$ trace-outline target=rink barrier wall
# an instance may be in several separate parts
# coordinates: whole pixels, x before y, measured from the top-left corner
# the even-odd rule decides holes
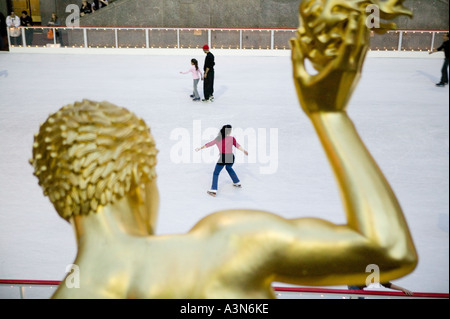
[[[21,37],[15,39],[13,44],[8,32],[9,49],[11,53],[52,53],[75,54],[119,54],[142,55],[190,55],[197,54],[204,44],[208,44],[215,54],[219,55],[266,56],[290,56],[289,39],[294,38],[298,29],[261,29],[239,28],[181,28],[105,27],[43,27],[21,27]],[[372,32],[369,55],[376,57],[420,57],[441,58],[440,54],[428,55],[430,49],[439,46],[442,41],[438,37],[448,30],[394,30],[382,35]],[[50,30],[53,34],[53,38],[49,39],[47,35]]]
[[[349,299],[361,297],[367,298],[398,299],[449,299],[449,293],[436,293],[414,292],[412,296],[405,295],[404,293],[395,291],[357,290],[322,288],[296,287],[284,287],[274,286],[273,289],[278,297],[283,294],[289,294],[291,298],[297,299],[304,298],[325,298],[330,297],[336,299]],[[34,287],[46,287],[49,289],[56,289],[62,281],[23,280],[0,279],[0,286],[8,286],[11,288],[18,288],[20,293],[20,299],[26,299],[26,289],[31,289]]]
[[[98,55],[137,55],[160,56],[195,56],[199,54],[199,49],[135,49],[131,50],[115,49],[64,49],[30,48],[16,48],[9,53],[26,54],[75,54]],[[213,51],[215,56],[243,56],[266,57],[290,57],[292,51],[288,50],[241,50],[219,49]],[[439,59],[445,58],[443,53],[438,53],[431,55],[427,52],[393,51],[369,51],[367,55],[368,58],[416,58]],[[8,54],[8,52],[0,52],[0,54]]]

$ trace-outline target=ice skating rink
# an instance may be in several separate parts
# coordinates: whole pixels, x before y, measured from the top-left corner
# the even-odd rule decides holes
[[[312,126],[299,106],[291,74],[291,62],[288,56],[267,57],[227,56],[212,50],[216,56],[215,103],[192,102],[190,98],[192,82],[190,75],[182,75],[190,66],[190,58],[196,58],[203,67],[204,53],[199,49],[194,56],[104,55],[0,54],[0,279],[62,280],[67,266],[73,262],[76,251],[75,237],[69,224],[59,217],[39,186],[28,161],[31,156],[33,136],[49,115],[65,105],[84,99],[106,101],[128,108],[143,118],[151,128],[159,150],[157,170],[161,203],[157,234],[186,232],[202,217],[221,209],[244,208],[266,210],[287,218],[318,217],[337,223],[346,223],[335,180]],[[363,75],[350,103],[348,112],[363,139],[393,188],[406,215],[419,255],[419,265],[413,273],[393,282],[416,292],[449,292],[449,89],[433,86],[439,81],[442,59],[414,58],[367,58]],[[234,189],[225,169],[220,176],[218,197],[212,198],[205,193],[210,187],[217,151],[206,150],[201,154],[192,151],[212,139],[223,124],[233,124],[236,139],[251,153],[247,159],[237,152],[237,162],[234,167],[243,184],[243,189]]]

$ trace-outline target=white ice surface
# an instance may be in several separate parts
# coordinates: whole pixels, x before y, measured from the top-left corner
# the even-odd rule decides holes
[[[288,218],[311,216],[324,218],[336,223],[345,223],[345,218],[333,175],[311,124],[299,107],[291,75],[290,57],[244,57],[216,55],[215,103],[192,103],[188,96],[191,92],[191,77],[178,73],[189,69],[191,57],[183,56],[76,55],[10,54],[0,54],[0,73],[7,69],[7,76],[0,76],[0,279],[62,280],[67,265],[72,263],[77,250],[72,228],[58,216],[47,198],[43,196],[28,160],[31,156],[33,136],[50,113],[54,113],[62,106],[83,99],[106,100],[129,109],[143,118],[151,128],[159,150],[157,171],[161,202],[157,234],[186,232],[202,217],[221,209],[242,208],[267,210]],[[416,292],[449,292],[449,90],[433,86],[439,79],[442,59],[369,58],[366,62],[362,78],[347,110],[364,141],[391,184],[403,208],[419,253],[419,265],[413,273],[394,282]],[[260,168],[268,165],[260,155],[255,163],[248,163],[240,157],[235,169],[243,184],[243,189],[233,189],[225,170],[220,177],[219,196],[215,199],[205,194],[210,185],[214,163],[175,163],[171,153],[181,141],[170,136],[182,130],[190,134],[190,149],[196,148],[194,129],[207,135],[214,134],[224,124],[231,124],[236,128],[265,132],[267,140],[271,129],[278,129],[277,144],[263,142],[263,134],[256,135],[260,148],[272,144],[275,148],[265,153],[278,168],[275,174],[261,174]],[[204,56],[200,49],[196,57],[202,67]],[[245,141],[240,141],[251,150],[258,151]],[[201,143],[207,142],[209,136],[204,136]]]

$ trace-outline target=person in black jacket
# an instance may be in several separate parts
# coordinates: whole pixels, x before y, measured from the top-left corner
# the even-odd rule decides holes
[[[27,27],[32,27],[33,25],[33,21],[31,17],[32,16],[29,16],[27,11],[22,11],[22,14],[20,20],[21,22],[21,26],[26,28],[25,31],[26,42],[27,46],[33,45],[32,44],[33,40],[33,36],[34,30]]]
[[[5,37],[7,35],[6,26],[6,17],[2,14],[4,13],[0,12],[0,50],[4,50],[3,49],[5,45],[3,44],[7,42],[2,38]]]
[[[87,14],[93,13],[92,12],[92,6],[87,0],[83,0],[80,9],[80,15],[83,16]]]
[[[208,102],[208,101],[213,102],[214,100],[213,94],[214,92],[214,80],[215,72],[214,74],[215,59],[213,54],[209,51],[209,46],[204,44],[203,49],[203,50],[206,55],[204,66],[204,99],[201,101]]]
[[[97,11],[104,7],[108,6],[108,0],[94,0],[92,4],[92,9],[93,11]]]
[[[449,83],[448,78],[448,69],[447,71],[449,64],[449,34],[448,32],[444,34],[443,38],[444,42],[443,43],[440,47],[435,50],[430,51],[430,54],[440,51],[444,51],[445,53],[445,58],[443,66],[441,72],[442,74],[440,82],[436,84],[436,86],[443,87]]]

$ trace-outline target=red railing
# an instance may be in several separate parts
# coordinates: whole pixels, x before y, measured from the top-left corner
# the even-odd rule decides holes
[[[275,292],[283,292],[298,293],[332,295],[356,295],[367,296],[396,297],[418,298],[449,299],[449,293],[436,293],[414,292],[412,296],[408,296],[401,292],[391,291],[358,290],[337,289],[321,288],[292,287],[274,287]],[[9,285],[22,287],[29,286],[57,286],[62,282],[60,281],[25,280],[20,280],[0,279],[0,285]]]
[[[320,288],[316,288],[278,287],[274,287],[274,290],[278,292],[294,292],[303,293],[326,294],[351,295],[379,296],[392,297],[412,297],[421,298],[449,298],[449,293],[434,293],[414,292],[412,296],[408,296],[401,292],[387,291],[361,290],[334,289]]]

